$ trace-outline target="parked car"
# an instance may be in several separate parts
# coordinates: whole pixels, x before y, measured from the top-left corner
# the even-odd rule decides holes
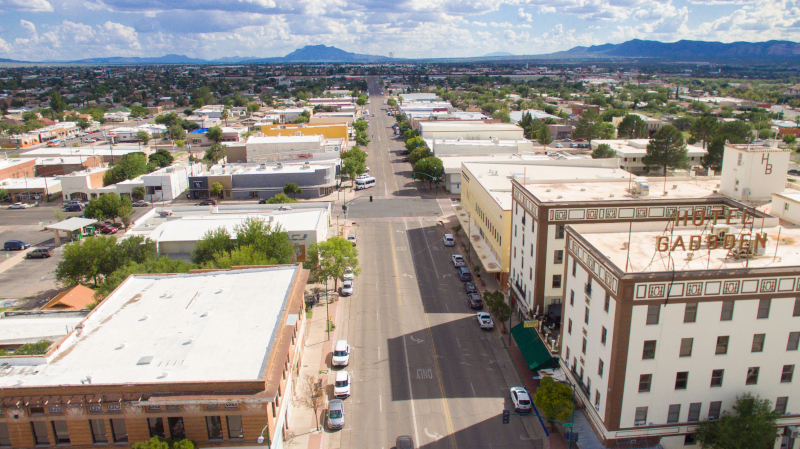
[[[528,413],[532,411],[532,403],[530,395],[524,387],[510,387],[510,395],[516,412],[526,412]]]
[[[347,267],[347,268],[346,272],[342,275],[342,279],[347,280],[353,280],[354,278],[354,274],[351,267]]]
[[[348,296],[352,295],[353,291],[353,280],[344,280],[342,286],[341,291],[341,295],[344,296]]]
[[[65,208],[65,212],[78,212],[83,210],[84,209],[83,205],[79,204],[70,204],[72,205],[67,205]]]
[[[212,199],[208,199],[201,201],[199,204],[199,206],[215,205],[217,204],[216,200]]]
[[[414,443],[412,437],[408,436],[399,436],[396,440],[396,444],[395,449],[415,449]]]
[[[450,234],[445,234],[443,238],[444,247],[445,246],[451,247],[455,245],[454,235]]]
[[[334,386],[334,398],[349,397],[351,393],[350,382],[350,376],[347,370],[337,371]]]
[[[563,145],[560,143],[558,143],[554,146],[557,148],[563,148]]]
[[[4,248],[6,251],[17,250],[23,250],[28,248],[31,246],[30,243],[24,242],[17,240],[11,240],[4,243]]]
[[[26,209],[26,208],[30,207],[30,205],[26,203],[17,202],[8,206],[8,209]]]
[[[267,201],[267,199],[263,199],[259,200],[258,204],[268,204]]]
[[[104,234],[114,234],[120,230],[116,227],[110,225],[102,224],[98,224],[96,227],[97,230]]]
[[[788,174],[791,175],[796,176],[800,176],[800,170],[798,169],[790,169],[789,171],[788,169]]]
[[[147,207],[151,205],[152,204],[147,201],[142,200],[134,202],[132,204],[133,207]]]
[[[564,142],[571,142],[571,139],[569,138],[565,138],[560,141]]]
[[[474,293],[478,293],[477,287],[473,283],[469,282],[468,282],[464,284],[465,288],[467,294]]]
[[[332,358],[332,366],[347,366],[349,363],[350,348],[349,343],[345,340],[339,340],[336,344],[333,351]]]
[[[451,259],[455,267],[457,268],[466,266],[466,262],[464,258],[459,254],[452,254]]]
[[[486,312],[477,312],[476,317],[481,329],[487,329],[491,330],[494,326],[493,321],[490,314]]]
[[[48,258],[52,256],[52,252],[51,249],[47,248],[38,248],[29,252],[26,256],[28,258]]]
[[[483,301],[481,295],[478,293],[468,293],[467,296],[467,300],[471,309],[483,309]]]
[[[328,417],[328,425],[331,430],[341,429],[344,427],[344,412],[343,401],[339,399],[334,399],[329,402]]]
[[[463,282],[468,282],[472,281],[472,277],[470,272],[468,268],[464,267],[459,267],[458,269],[457,267],[459,279]]]

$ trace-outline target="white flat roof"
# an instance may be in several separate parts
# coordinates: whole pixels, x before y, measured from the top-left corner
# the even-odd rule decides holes
[[[0,187],[7,189],[16,189],[45,188],[50,189],[61,185],[59,178],[51,177],[44,178],[38,177],[33,178],[7,178],[1,181],[0,182]]]
[[[427,128],[427,131],[434,131],[442,129],[463,129],[477,131],[506,130],[517,130],[522,131],[522,128],[516,125],[503,123],[494,123],[474,122],[466,123],[459,121],[444,121],[440,122],[434,121],[420,122],[420,126]]]
[[[113,150],[106,146],[98,146],[94,147],[44,147],[28,151],[19,155],[22,157],[49,157],[72,156],[91,156],[95,155],[104,156],[121,156],[130,153],[141,152],[144,150],[136,146],[114,146]]]
[[[63,337],[73,330],[86,316],[88,312],[84,311],[72,311],[68,312],[59,312],[51,313],[47,312],[24,314],[0,314],[0,345],[13,345],[37,342],[44,339],[46,340],[55,341]]]
[[[93,384],[201,382],[263,379],[263,374],[282,313],[298,270],[297,265],[187,274],[149,275],[134,275],[127,280],[85,319],[81,335],[70,334],[45,365],[15,367],[0,378],[0,386],[36,386],[76,385],[89,376]]]
[[[72,217],[68,219],[51,225],[49,225],[44,228],[49,230],[72,231],[76,231],[84,227],[89,226],[97,222],[97,219],[90,219],[84,218]]]
[[[297,129],[282,130],[287,132],[287,135],[273,136],[265,136],[261,137],[257,136],[250,136],[247,140],[247,145],[256,144],[292,143],[303,142],[321,142],[324,137],[322,134],[316,135],[292,135]]]
[[[595,148],[601,144],[607,144],[620,155],[629,156],[644,156],[647,151],[647,146],[650,140],[651,139],[615,139],[611,140],[592,140],[592,148]],[[704,156],[707,152],[702,146],[692,145],[687,145],[687,152],[689,157],[699,157]]]
[[[725,195],[718,194],[720,182],[719,178],[690,180],[677,178],[667,178],[666,183],[667,195],[663,195],[664,187],[664,177],[643,178],[634,176],[629,178],[626,171],[617,170],[627,174],[613,182],[605,181],[598,182],[592,179],[558,183],[540,183],[538,179],[528,180],[523,187],[542,201],[570,202],[595,201],[615,201],[636,199],[640,201],[648,199],[667,199],[721,197]],[[636,179],[645,179],[649,186],[649,196],[634,196],[629,191],[629,187],[634,187]]]
[[[319,222],[324,216],[322,209],[307,210],[277,211],[270,213],[234,214],[223,214],[184,216],[177,219],[171,219],[158,226],[148,237],[158,242],[175,242],[198,241],[209,231],[223,227],[235,238],[235,232],[234,228],[248,218],[260,218],[268,222],[271,216],[273,227],[278,225],[286,232],[301,231],[312,231],[316,229]]]
[[[12,159],[0,159],[0,170],[5,169],[6,169],[15,165],[19,165],[29,161],[29,159],[23,159],[16,158]]]

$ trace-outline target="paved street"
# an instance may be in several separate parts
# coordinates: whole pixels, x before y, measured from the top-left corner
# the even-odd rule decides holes
[[[512,416],[510,424],[502,424],[502,410],[512,408],[507,389],[518,381],[498,330],[484,331],[479,328],[473,311],[466,305],[463,284],[456,276],[449,256],[459,249],[442,246],[443,226],[440,218],[450,212],[450,199],[442,194],[437,198],[421,184],[410,180],[410,165],[401,161],[402,141],[391,139],[393,119],[381,110],[384,97],[376,95],[375,80],[370,80],[370,108],[377,116],[369,118],[372,136],[367,163],[377,180],[377,187],[370,189],[345,196],[350,205],[347,216],[359,238],[359,259],[363,272],[355,280],[355,295],[340,300],[337,322],[337,339],[347,339],[353,349],[349,369],[352,377],[352,396],[345,401],[347,427],[337,432],[326,431],[327,448],[391,448],[398,435],[411,435],[419,448],[482,448],[543,447],[541,439],[544,435],[536,416]]]

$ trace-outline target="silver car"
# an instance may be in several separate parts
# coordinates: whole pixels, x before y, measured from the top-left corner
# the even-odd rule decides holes
[[[344,416],[345,414],[343,405],[343,401],[339,399],[334,399],[329,402],[328,419],[328,425],[330,429],[342,429],[344,426]]]
[[[342,285],[341,294],[343,296],[348,296],[352,295],[353,291],[353,281],[351,280],[345,280]]]

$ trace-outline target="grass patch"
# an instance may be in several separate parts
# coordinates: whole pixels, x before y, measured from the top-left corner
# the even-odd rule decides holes
[[[314,310],[308,309],[306,311],[306,319],[311,319],[313,315],[313,311]]]
[[[178,158],[188,153],[186,152],[180,152],[178,153],[173,157]]]

